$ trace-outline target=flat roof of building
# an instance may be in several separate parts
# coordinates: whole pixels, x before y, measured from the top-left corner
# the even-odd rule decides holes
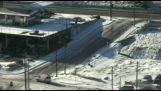
[[[39,24],[24,28],[17,27],[13,27],[9,26],[0,25],[0,33],[10,34],[19,35],[27,36],[40,37],[45,37],[56,33],[64,30],[73,26],[73,24],[72,26],[73,20],[71,20],[75,17],[79,17],[78,16],[86,19],[86,21],[85,22],[89,20],[89,16],[87,15],[82,15],[84,16],[78,15],[68,14],[64,14],[56,13],[58,14],[54,15],[49,19],[46,19],[42,20],[44,23]],[[32,32],[36,30],[37,30],[43,35],[30,35],[31,31]],[[83,22],[79,22],[81,23],[77,23],[80,24],[85,23]],[[43,33],[45,34],[42,34]]]
[[[33,35],[29,34],[36,30],[32,29],[30,29],[18,28],[12,27],[0,26],[0,33],[7,34],[20,35],[27,36],[40,37],[45,37],[50,35],[54,33],[55,32],[45,31],[41,30],[41,32],[39,29],[39,33],[43,35]]]
[[[53,34],[68,28],[72,26],[68,24],[68,26],[67,26],[62,23],[57,23],[54,21],[50,21],[52,22],[43,23],[45,24],[40,24],[33,26],[25,28],[15,27],[5,26],[1,25],[0,28],[0,33],[10,34],[19,35],[27,36],[38,37],[45,37]],[[31,33],[36,30],[40,32],[39,33],[43,34],[41,35],[32,35],[29,33]]]

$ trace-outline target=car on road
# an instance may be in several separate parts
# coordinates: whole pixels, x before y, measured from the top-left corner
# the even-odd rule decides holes
[[[130,85],[126,85],[122,87],[121,86],[120,90],[134,90],[134,86]]]
[[[152,76],[150,75],[145,75],[143,78],[142,82],[148,84],[153,83]]]

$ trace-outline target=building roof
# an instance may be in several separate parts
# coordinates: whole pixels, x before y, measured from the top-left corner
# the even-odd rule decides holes
[[[56,32],[45,31],[41,30],[40,32],[39,30],[40,35],[33,35],[29,33],[34,33],[32,32],[36,30],[32,29],[28,29],[22,28],[11,27],[1,26],[0,29],[0,33],[7,34],[20,35],[26,36],[37,37],[45,37],[50,35]]]
[[[0,14],[10,15],[19,16],[27,16],[25,17],[32,15],[32,14],[37,12],[37,10],[35,11],[30,10],[20,9],[15,10],[4,8],[0,8]]]
[[[37,1],[39,2],[35,2],[31,4],[29,4],[22,6],[22,8],[15,9],[9,8],[11,9],[7,8],[9,9],[5,8],[0,8],[0,14],[12,15],[17,16],[23,16],[27,17],[35,13],[40,9],[46,6],[53,4],[53,2],[51,1]]]
[[[36,37],[45,37],[56,33],[60,31],[62,31],[66,29],[71,27],[72,26],[69,21],[67,25],[66,23],[65,25],[64,20],[52,20],[52,21],[40,24],[25,28],[16,27],[6,26],[1,25],[0,28],[0,33],[10,34],[17,35],[29,36]],[[31,33],[36,30],[39,31],[40,35],[32,35],[29,33]]]
[[[10,34],[19,35],[27,36],[38,37],[45,37],[56,33],[64,30],[68,28],[72,27],[73,20],[72,20],[73,18],[78,16],[82,16],[83,17],[81,18],[86,18],[90,17],[87,15],[83,15],[85,16],[80,15],[66,14],[59,14],[59,13],[55,15],[50,19],[46,19],[42,21],[44,21],[44,23],[39,24],[24,28],[16,27],[6,26],[0,25],[0,33]],[[31,33],[36,30],[37,30],[43,35],[30,35],[30,33]],[[84,22],[80,22],[81,25]],[[44,34],[44,35],[42,34],[43,32]],[[57,17],[60,16],[62,17]]]

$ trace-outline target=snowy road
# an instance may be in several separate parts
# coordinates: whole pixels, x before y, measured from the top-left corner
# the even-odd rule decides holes
[[[73,86],[59,86],[47,84],[39,82],[34,81],[30,81],[30,88],[33,90],[92,90],[92,88],[81,87]],[[24,86],[24,80],[20,79],[7,79],[3,78],[2,80],[0,77],[1,84],[0,82],[0,87],[1,87],[6,90],[24,90],[25,89]],[[13,83],[13,87],[10,87],[9,84],[11,80]]]

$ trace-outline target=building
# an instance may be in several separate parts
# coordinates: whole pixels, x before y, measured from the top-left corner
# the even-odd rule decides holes
[[[51,17],[49,16],[53,13],[49,11],[44,9],[43,7],[44,7],[50,4],[51,3],[46,3],[48,4],[44,3],[43,5],[43,2],[30,4],[31,5],[27,5],[17,9],[11,8],[7,7],[9,8],[3,7],[5,6],[4,4],[6,3],[1,2],[0,5],[1,5],[0,10],[0,24],[7,25],[9,25],[22,26],[22,27],[31,25],[35,24],[40,23],[40,19],[46,17],[44,16],[48,16]]]
[[[76,18],[56,17],[58,18],[54,18],[53,20],[38,24],[30,26],[24,28],[20,27],[8,26],[1,25],[0,30],[0,53],[3,54],[8,54],[11,56],[22,57],[27,55],[30,56],[34,56],[36,57],[48,54],[48,53],[53,52],[53,51],[62,47],[66,44],[72,40],[73,36],[74,36],[80,32],[87,26],[92,23],[96,21],[94,20],[79,22],[78,20],[76,25],[74,20]],[[57,16],[63,16],[61,14]]]
[[[29,8],[25,7],[22,9],[12,9],[1,7],[0,10],[0,54],[6,54],[8,55],[17,57],[32,56],[36,57],[48,54],[49,53],[64,46],[66,44],[71,41],[74,36],[80,32],[87,26],[92,23],[96,21],[94,19],[87,21],[82,18],[79,17],[79,15],[72,17],[71,16],[67,17],[61,17],[65,15],[61,14],[53,14],[43,9],[43,7],[50,4],[50,1],[49,3],[39,4],[43,2],[39,2],[37,3],[31,4],[32,7]],[[52,14],[55,17],[51,20],[48,20],[48,19]],[[43,18],[47,18],[46,22]],[[47,15],[49,17],[43,17]],[[44,16],[42,16],[40,15],[44,14]]]
[[[0,29],[0,53],[5,54],[9,54],[15,56],[21,56],[25,55],[25,52],[28,55],[33,55],[37,56],[39,55],[43,55],[50,52],[55,50],[55,49],[60,47],[65,43],[69,41],[70,41],[70,27],[61,30],[61,29],[53,31],[49,31],[29,29],[19,28],[9,27],[1,26]]]

